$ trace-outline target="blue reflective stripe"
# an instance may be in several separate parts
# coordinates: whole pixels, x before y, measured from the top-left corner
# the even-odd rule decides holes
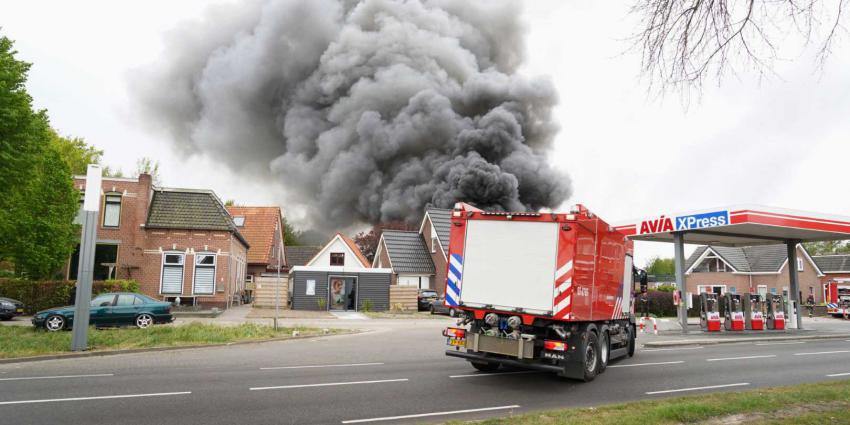
[[[455,283],[449,280],[447,283],[448,286],[455,294],[460,295],[460,292],[458,288]]]
[[[461,277],[461,272],[454,267],[454,266],[450,264],[449,267],[449,269],[453,274],[459,278]]]

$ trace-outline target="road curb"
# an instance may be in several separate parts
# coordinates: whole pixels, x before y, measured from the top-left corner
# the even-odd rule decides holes
[[[793,341],[802,340],[840,339],[845,338],[850,338],[850,333],[845,333],[841,334],[815,335],[786,336],[766,337],[739,338],[727,339],[706,339],[663,341],[656,341],[643,343],[643,347],[649,348],[670,347],[697,345],[710,345],[749,342]]]
[[[62,359],[69,359],[90,357],[109,356],[125,354],[133,354],[151,352],[174,351],[179,350],[209,348],[217,348],[230,346],[288,341],[304,339],[350,335],[372,332],[372,330],[354,329],[344,329],[342,332],[330,334],[304,335],[277,338],[262,340],[254,340],[236,341],[228,343],[223,343],[199,345],[175,346],[143,348],[120,350],[89,351],[80,353],[59,354],[16,358],[6,358],[0,359],[0,365],[4,364],[23,363]]]

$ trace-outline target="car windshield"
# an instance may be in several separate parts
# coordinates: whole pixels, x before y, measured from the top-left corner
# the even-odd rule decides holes
[[[421,294],[422,296],[427,297],[435,297],[437,296],[436,292],[430,291],[423,291]]]

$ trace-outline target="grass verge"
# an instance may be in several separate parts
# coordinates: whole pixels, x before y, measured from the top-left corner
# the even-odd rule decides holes
[[[566,425],[571,424],[592,425],[621,424],[628,425],[698,423],[723,424],[727,423],[788,424],[802,424],[850,423],[850,380],[828,382],[734,392],[707,394],[666,399],[648,400],[590,408],[577,408],[534,413],[479,421],[475,424],[492,425],[510,424],[515,425],[548,424]],[[461,424],[469,422],[455,421],[448,424]]]
[[[197,323],[192,323],[182,326],[156,326],[146,329],[127,328],[101,329],[92,328],[89,333],[88,343],[92,351],[216,344],[228,343],[240,341],[257,341],[289,337],[296,331],[301,335],[321,334],[323,330],[316,328],[296,327],[280,328],[276,330],[269,326],[253,324],[243,324],[236,326],[221,326]],[[69,353],[72,332],[49,332],[31,327],[17,326],[0,326],[0,358],[14,358]],[[330,328],[329,333],[337,332]]]

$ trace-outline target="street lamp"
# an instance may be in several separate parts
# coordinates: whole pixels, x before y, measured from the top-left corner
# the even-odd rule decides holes
[[[87,342],[94,262],[96,242],[96,233],[101,190],[102,171],[99,165],[89,163],[86,178],[86,187],[83,207],[84,219],[81,237],[75,304],[75,310],[73,322],[73,331],[71,347],[72,351],[85,351],[87,347]]]

